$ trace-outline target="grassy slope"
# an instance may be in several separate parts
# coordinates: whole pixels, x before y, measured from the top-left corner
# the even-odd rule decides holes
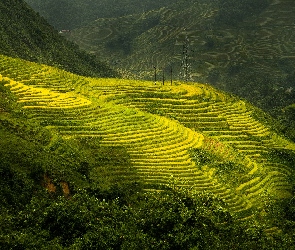
[[[176,5],[139,15],[128,16],[115,19],[99,19],[83,28],[72,31],[67,37],[78,44],[83,48],[104,58],[116,67],[123,69],[128,77],[153,78],[153,66],[157,66],[160,75],[163,68],[167,76],[172,64],[174,78],[178,78],[181,71],[182,49],[186,33],[189,40],[189,60],[191,67],[191,78],[199,82],[207,82],[221,89],[232,92],[247,99],[270,113],[285,122],[288,133],[294,140],[294,132],[291,128],[295,125],[291,115],[287,117],[282,111],[283,108],[294,103],[294,70],[292,66],[294,62],[294,37],[292,32],[294,20],[294,2],[289,0],[279,1],[247,1],[237,2],[229,1],[184,1]]]
[[[104,63],[100,62],[96,57],[92,56],[81,50],[77,46],[61,37],[56,30],[45,21],[45,19],[35,12],[23,1],[9,0],[10,1],[4,0],[0,2],[0,21],[1,25],[0,30],[0,53],[10,56],[17,57],[32,61],[40,62],[59,67],[78,74],[90,76],[99,76],[103,77],[108,76],[114,76],[118,74]]]
[[[113,186],[125,185],[123,180],[109,173],[108,168],[116,167],[119,171],[123,171],[128,176],[132,176],[132,181],[139,180],[138,174],[129,167],[130,163],[129,157],[125,149],[118,147],[104,147],[99,145],[100,138],[90,138],[86,141],[82,140],[65,141],[57,131],[51,127],[46,127],[38,121],[30,119],[23,110],[22,105],[19,105],[14,95],[4,85],[9,83],[1,77],[0,94],[0,148],[1,186],[2,208],[6,206],[13,207],[25,206],[34,194],[35,190],[39,192],[41,186],[45,186],[50,192],[58,191],[60,194],[64,192],[62,185],[64,182],[69,188],[71,193],[76,191],[81,188],[85,188],[89,187],[88,181],[90,180],[95,183],[97,188],[106,192]]]
[[[89,178],[108,187],[115,180],[127,184],[141,179],[148,189],[159,188],[159,183],[164,185],[174,183],[180,186],[189,187],[198,192],[210,192],[223,200],[233,215],[241,219],[257,219],[269,227],[276,223],[267,220],[263,214],[265,201],[292,196],[292,184],[295,145],[276,133],[270,120],[262,120],[256,109],[247,103],[202,84],[193,85],[176,83],[172,86],[167,83],[163,86],[149,82],[115,79],[101,79],[85,78],[46,66],[1,56],[1,66],[2,84],[16,96],[21,109],[32,124],[36,123],[45,128],[51,139],[45,146],[54,150],[64,143],[69,146],[68,150],[61,149],[67,160],[78,155],[78,169],[84,166],[91,166],[87,174]],[[0,114],[5,121],[5,106]],[[104,168],[96,163],[101,161],[108,166]]]

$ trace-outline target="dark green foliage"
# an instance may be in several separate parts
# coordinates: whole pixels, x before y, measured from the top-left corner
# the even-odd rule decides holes
[[[214,155],[203,149],[194,149],[192,153],[192,156],[195,162],[201,165],[208,164],[214,162]]]
[[[15,115],[20,112],[21,107],[16,103],[16,97],[10,92],[8,88],[4,86],[7,82],[3,80],[1,81],[0,82],[0,112],[4,112],[5,114],[10,113],[13,115]]]
[[[111,69],[105,64],[101,62],[94,56],[90,55],[85,52],[80,50],[77,46],[67,40],[63,37],[59,35],[57,31],[52,28],[41,16],[33,11],[24,1],[16,0],[3,0],[0,4],[0,38],[0,53],[3,54],[14,57],[19,57],[31,61],[39,62],[56,66],[81,75],[106,77],[104,76],[117,76],[117,73]]]
[[[294,142],[295,140],[295,104],[288,106],[284,109],[283,108],[283,113],[280,117],[280,118],[285,124],[284,131]],[[295,96],[293,96],[293,101],[295,98]],[[295,92],[292,94],[295,95]]]
[[[131,34],[127,33],[128,34],[121,34],[111,40],[107,42],[106,47],[110,50],[122,50],[124,54],[130,54],[132,47],[132,39]]]
[[[260,1],[252,0],[242,0],[238,1],[232,0],[224,0],[219,2],[219,9],[218,14],[216,17],[216,22],[217,22],[228,25],[233,25],[237,24],[242,21],[250,15],[253,15],[258,14],[265,8],[269,5],[271,1],[269,0],[258,0]]]
[[[203,149],[192,149],[191,152],[192,158],[200,168],[203,167],[215,169],[215,176],[217,176],[219,180],[220,181],[225,185],[229,185],[230,183],[234,185],[239,182],[239,178],[241,178],[241,176],[245,175],[247,171],[243,166],[235,162],[220,158],[207,150]]]
[[[275,162],[283,164],[291,168],[292,169],[294,169],[295,165],[295,156],[294,151],[286,149],[272,149],[269,154],[269,157]]]
[[[49,249],[45,246],[55,247],[54,249],[148,249],[237,249],[277,249],[291,249],[291,242],[283,242],[291,239],[283,235],[276,238],[276,243],[266,236],[258,226],[235,222],[228,212],[223,207],[221,202],[205,194],[194,195],[182,190],[168,190],[158,193],[137,194],[137,199],[131,203],[124,205],[119,203],[120,198],[109,200],[98,199],[88,194],[84,191],[79,191],[70,200],[62,197],[53,200],[45,196],[39,199],[33,198],[26,208],[13,217],[6,214],[0,221],[5,223],[5,234],[1,233],[2,246],[6,249],[32,249],[36,248]]]

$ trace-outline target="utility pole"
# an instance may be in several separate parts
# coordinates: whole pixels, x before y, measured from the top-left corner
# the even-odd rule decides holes
[[[157,70],[156,66],[154,66],[154,83],[156,86],[157,78],[157,74],[156,70]]]
[[[163,68],[163,74],[162,78],[163,84],[164,86],[165,80],[165,73]]]
[[[189,41],[190,43],[187,32],[185,30],[185,37],[183,46],[182,57],[182,75],[183,79],[187,82],[189,79],[190,81],[191,75],[190,69],[191,67],[189,61],[190,56],[189,55],[190,48],[189,47]]]
[[[171,85],[172,87],[173,81],[173,70],[171,65],[170,72]]]

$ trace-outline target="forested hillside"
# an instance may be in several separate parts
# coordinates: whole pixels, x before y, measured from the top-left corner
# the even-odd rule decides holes
[[[102,76],[114,76],[118,74],[104,63],[100,62],[95,56],[87,54],[87,53],[79,49],[78,46],[68,41],[63,37],[59,35],[57,31],[46,22],[45,19],[36,13],[22,0],[2,0],[0,3],[0,53],[11,56],[23,58],[31,61],[40,62],[50,65],[56,66],[81,75]]]
[[[158,68],[158,79],[164,70],[165,77],[170,77],[172,67],[173,78],[192,81],[207,82],[219,88],[239,95],[254,103],[285,123],[285,129],[291,138],[295,139],[294,106],[295,95],[294,68],[295,43],[294,32],[294,16],[295,5],[294,1],[288,0],[275,1],[269,0],[255,1],[251,0],[239,1],[225,0],[219,1],[207,0],[205,1],[181,1],[168,7],[140,14],[110,19],[106,18],[99,19],[82,28],[70,32],[67,37],[89,52],[99,55],[115,67],[122,70],[127,77],[154,79],[154,67]]]
[[[1,189],[0,244],[3,249],[188,249],[236,248],[241,249],[292,249],[294,241],[294,174],[295,144],[283,136],[275,122],[259,109],[240,99],[217,90],[205,84],[192,84],[166,81],[161,82],[81,77],[56,68],[0,55],[0,153]]]
[[[99,18],[111,18],[140,13],[170,5],[178,1],[176,0],[156,0],[158,1],[150,0],[121,0],[117,1],[111,0],[102,0],[98,1],[88,0],[25,0],[32,8],[46,18],[47,21],[56,28],[61,30],[64,29],[71,29],[79,27]]]

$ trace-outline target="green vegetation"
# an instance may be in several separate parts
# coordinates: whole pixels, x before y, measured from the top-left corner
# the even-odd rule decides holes
[[[137,0],[122,0],[118,1],[102,0],[98,1],[86,0],[42,0],[24,0],[36,11],[46,18],[49,23],[58,29],[71,29],[79,27],[99,18],[109,18],[122,16],[136,14],[170,5],[176,2],[175,0],[157,0],[159,1],[147,0],[143,1]]]
[[[52,28],[42,17],[31,9],[24,1],[14,0],[3,0],[0,4],[0,38],[0,53],[3,54],[14,57],[19,57],[28,60],[56,66],[81,75],[106,77],[117,76],[119,75],[117,73],[104,63],[100,62],[98,58],[79,49],[78,46],[68,41],[63,37],[59,35],[57,31]]]
[[[0,50],[7,55],[58,66],[58,68],[0,55],[0,249],[239,249],[294,249],[295,235],[294,165],[295,161],[295,144],[283,135],[286,129],[259,109],[247,102],[217,90],[206,84],[173,82],[157,82],[119,79],[115,78],[91,78],[68,73],[65,69],[84,75],[113,76],[117,74],[94,57],[85,54],[56,34],[39,15],[33,12],[22,2],[13,0],[0,3],[1,39]],[[245,12],[253,12],[252,18],[266,10],[271,12],[273,6],[266,1],[255,3],[251,0],[235,1],[179,1],[167,8],[120,18],[120,26],[117,19],[106,19],[100,34],[89,34],[88,38],[106,47],[120,65],[120,57],[132,57],[138,45],[154,40],[145,33],[160,34],[156,39],[168,50],[173,47],[168,38],[178,34],[171,32],[169,23],[175,24],[173,29],[188,24],[188,35],[198,40],[193,23],[202,16],[201,26],[221,24],[229,29],[228,17],[237,21],[236,25],[249,20]],[[294,104],[283,98],[285,94],[292,96],[292,88],[278,96],[283,99],[284,114],[278,113],[281,119],[294,117]],[[220,38],[206,34],[205,54],[219,47]],[[69,7],[63,14],[67,22],[68,13],[78,6],[78,1],[58,1],[57,7]],[[129,5],[132,1],[121,1],[128,13],[139,13],[143,5]],[[79,1],[81,14],[73,19],[75,24],[87,11],[89,1]],[[241,65],[231,64],[229,73],[236,76],[243,71]],[[168,1],[147,2],[145,8],[150,9],[159,7]],[[213,71],[212,80],[217,81],[218,71],[208,58],[208,64]],[[135,68],[126,63],[125,68],[118,66],[121,71],[134,73]],[[171,51],[161,51],[165,57],[157,66],[163,65]],[[42,1],[44,8],[51,7],[54,1]],[[276,2],[277,9],[283,8],[287,1]],[[292,72],[288,59],[282,65]],[[230,8],[234,9],[227,17],[222,13]],[[140,76],[149,78],[143,66]],[[150,47],[146,45],[144,53],[148,56]],[[210,7],[213,12],[204,12],[204,7]],[[183,38],[186,34],[181,32],[177,44]],[[159,62],[151,57],[151,66]],[[115,15],[117,10],[114,6],[110,15]],[[178,11],[184,7],[185,11],[178,15]],[[109,41],[100,43],[106,36]],[[291,127],[287,132],[292,135],[293,131]],[[114,33],[112,24],[118,29]],[[53,16],[61,15],[55,11]]]
[[[105,200],[99,199],[83,191],[79,191],[69,199],[63,197],[51,198],[45,195],[40,199],[33,198],[30,204],[16,215],[2,217],[1,225],[5,224],[6,237],[2,237],[2,246],[6,249],[122,249],[211,249],[215,246],[219,249],[228,249],[228,247],[236,247],[240,249],[267,249],[271,248],[278,249],[292,249],[291,239],[287,236],[267,237],[258,226],[233,221],[229,213],[221,206],[221,202],[205,195],[194,195],[180,190],[176,191],[172,189],[158,193],[150,193],[138,195],[131,203],[124,202],[119,198]]]
[[[1,217],[1,248],[6,249],[157,249],[209,249],[213,247],[221,249],[235,248],[242,249],[292,249],[294,241],[294,144],[278,133],[276,123],[250,104],[203,84],[188,84],[160,85],[153,82],[117,79],[85,78],[59,69],[1,55],[0,68],[0,125]]]
[[[155,9],[143,13],[114,18],[100,18],[68,33],[66,37],[88,51],[95,53],[108,62],[117,69],[127,78],[145,79],[152,80],[154,76],[154,67],[156,65],[159,77],[164,72],[166,76],[170,75],[170,68],[173,67],[173,78],[178,79],[184,69],[181,67],[183,59],[183,45],[188,41],[188,51],[187,56],[190,67],[189,78],[196,82],[207,82],[214,86],[245,98],[252,103],[270,114],[282,123],[288,136],[294,141],[294,118],[286,107],[293,106],[295,97],[294,82],[294,40],[293,33],[295,4],[293,0],[285,0],[277,2],[265,0],[256,1],[252,0],[235,1],[231,0],[222,0],[190,1],[178,1],[163,8]]]

